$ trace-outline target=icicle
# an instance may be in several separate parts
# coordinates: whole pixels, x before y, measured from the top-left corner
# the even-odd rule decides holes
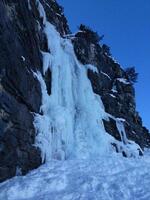
[[[124,126],[125,119],[120,118],[116,118],[116,124],[118,131],[119,131],[122,143],[123,144],[119,144],[118,142],[118,148],[119,152],[121,152],[125,154],[125,156],[130,157],[137,157],[141,154],[143,154],[143,152],[139,145],[134,142],[135,141],[128,140]]]
[[[17,166],[16,169],[16,176],[21,176],[22,174],[22,169],[21,168]]]
[[[127,144],[128,142],[128,141],[125,130],[124,125],[124,121],[126,120],[118,118],[116,120],[116,125],[120,135],[121,139],[121,142],[122,140],[123,144]]]
[[[28,4],[29,11],[30,10],[32,9],[31,6],[30,0],[27,0]]]

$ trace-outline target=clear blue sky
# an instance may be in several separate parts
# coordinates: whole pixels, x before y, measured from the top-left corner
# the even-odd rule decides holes
[[[136,95],[137,109],[142,117],[144,125],[150,129],[150,0],[57,0],[64,8],[65,14],[67,17],[70,27],[73,32],[77,30],[77,26],[81,23],[85,24],[89,26],[100,34],[100,35],[104,34],[105,36],[103,42],[109,45],[111,49],[112,54],[123,67],[134,66],[139,74],[138,82],[135,86],[136,90]]]

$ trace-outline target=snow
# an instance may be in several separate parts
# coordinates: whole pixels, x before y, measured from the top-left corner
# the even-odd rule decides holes
[[[68,39],[75,38],[75,34],[67,34],[63,35],[63,37]]]
[[[120,63],[115,59],[117,58],[112,57],[114,56],[109,56],[114,62],[115,63],[121,66]]]
[[[62,36],[70,39],[71,38],[75,38],[78,33],[84,33],[86,31],[77,30],[79,31],[69,34],[65,34]]]
[[[117,78],[117,80],[123,83],[129,85],[127,84],[131,84],[126,80],[128,79],[121,78]]]
[[[113,89],[111,90],[113,93],[117,93],[117,90]]]
[[[108,79],[112,80],[109,75],[105,73],[102,71],[100,72],[108,78]]]
[[[56,13],[57,16],[61,17],[63,16],[58,13]]]
[[[121,122],[125,122],[127,121],[123,118],[117,118],[115,119]]]
[[[112,94],[109,94],[111,97],[116,98],[116,96]]]
[[[116,86],[114,85],[112,89],[110,90],[114,93],[118,93]]]
[[[150,174],[149,170],[150,166],[150,162],[149,155],[145,155],[145,157],[130,159],[117,155],[110,156],[102,157],[98,160],[94,160],[94,158],[90,160],[79,160],[57,161],[53,161],[48,164],[46,164],[24,176],[18,176],[12,179],[0,184],[0,199],[5,200],[56,200],[60,199],[65,200],[131,200],[150,200],[150,191],[149,187],[150,183]]]
[[[86,67],[88,69],[89,69],[95,73],[98,73],[98,71],[97,67],[94,66],[90,64],[88,64],[83,67]]]
[[[24,63],[25,61],[26,60],[24,56],[21,56],[21,58],[23,61]]]
[[[113,55],[108,55],[105,53],[109,58],[111,58],[114,63],[117,64],[122,68],[123,68],[120,63],[116,60],[117,59],[112,56]]]

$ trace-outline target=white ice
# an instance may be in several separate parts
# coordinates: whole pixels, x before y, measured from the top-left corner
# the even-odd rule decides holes
[[[116,96],[112,94],[109,94],[111,97],[116,98]]]
[[[128,139],[126,133],[125,129],[124,124],[126,121],[125,119],[121,118],[116,118],[116,126],[120,135],[122,143],[122,145],[118,145],[118,149],[121,151],[119,152],[124,151],[126,153],[127,157],[138,157],[139,155],[139,151],[142,152],[142,150],[139,145],[135,143],[135,142]]]
[[[94,66],[90,64],[84,65],[84,67],[88,69],[89,69],[95,73],[98,73],[98,71],[97,67]]]
[[[97,68],[91,65],[82,65],[76,58],[72,44],[68,39],[61,38],[59,33],[56,31],[55,27],[48,22],[41,3],[37,1],[41,18],[43,18],[44,30],[48,43],[49,52],[42,52],[43,58],[43,73],[45,73],[49,67],[52,73],[52,82],[51,95],[47,95],[46,86],[44,80],[39,72],[36,75],[41,84],[43,100],[41,108],[43,115],[36,115],[34,123],[37,131],[36,145],[40,147],[42,151],[42,156],[43,160],[49,161],[53,159],[65,160],[63,159],[81,158],[100,157],[101,155],[108,154],[112,151],[111,147],[112,137],[108,134],[106,132],[104,128],[102,119],[107,118],[101,98],[93,92],[91,84],[87,76],[87,69],[91,69],[94,72],[98,73]]]
[[[122,83],[127,84],[127,85],[130,84],[127,80],[128,79],[122,78],[118,78],[116,79]]]

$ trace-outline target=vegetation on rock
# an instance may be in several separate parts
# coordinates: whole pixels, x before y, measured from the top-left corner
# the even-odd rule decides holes
[[[125,74],[126,72],[126,77],[129,82],[133,84],[137,82],[138,77],[138,73],[136,72],[135,67],[128,67],[127,69],[126,67]]]

